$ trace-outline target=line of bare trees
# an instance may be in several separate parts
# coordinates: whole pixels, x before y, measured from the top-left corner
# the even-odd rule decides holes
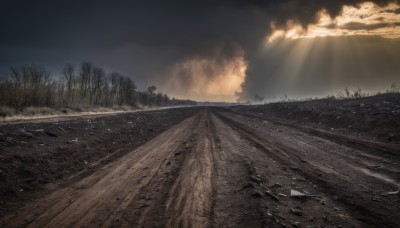
[[[148,87],[147,91],[139,91],[131,78],[115,72],[108,74],[101,68],[96,66],[89,62],[83,62],[77,70],[72,64],[66,64],[62,71],[62,77],[58,78],[52,77],[49,71],[43,67],[34,65],[15,68],[11,68],[7,74],[0,76],[0,105],[11,107],[17,111],[21,111],[25,108],[31,106],[60,108],[86,106],[84,107],[101,106],[105,107],[120,106],[130,106],[134,107],[145,106],[165,106],[188,105],[195,105],[196,102],[188,100],[172,99],[166,94],[156,92],[157,87],[153,86]]]

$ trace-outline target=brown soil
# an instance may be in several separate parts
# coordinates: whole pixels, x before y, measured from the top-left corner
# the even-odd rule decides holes
[[[78,154],[101,149],[106,139],[116,137],[108,143],[111,151],[90,159],[95,153],[83,158],[87,165],[96,164],[84,176],[78,172],[64,173],[61,179],[55,176],[45,184],[40,182],[30,190],[17,191],[14,197],[8,199],[2,191],[2,210],[8,213],[0,215],[0,226],[7,227],[25,226],[32,227],[228,227],[400,227],[400,194],[395,192],[400,189],[400,147],[397,143],[380,140],[370,140],[368,135],[350,135],[352,129],[340,132],[328,131],[326,125],[294,124],[293,119],[278,118],[273,114],[252,112],[248,107],[236,107],[231,109],[223,108],[186,108],[137,114],[128,114],[94,118],[93,135],[83,133],[85,120],[65,120],[62,128],[69,134],[72,130],[64,129],[76,121],[82,121],[73,126],[82,129],[76,131],[77,138],[95,141],[81,150]],[[18,145],[3,145],[2,156],[8,158],[8,164],[19,160],[11,154],[16,154],[23,158],[27,157],[23,167],[35,167],[34,155],[28,156],[32,152],[41,150],[26,149],[25,154],[7,148],[18,148]],[[126,142],[111,143],[130,134],[129,129],[135,132],[143,128],[146,136],[140,143],[128,137]],[[37,143],[42,136],[55,140],[60,139],[61,131],[58,137],[52,137],[45,133],[41,136],[35,135],[29,143]],[[2,183],[14,183],[18,190],[20,183],[30,184],[15,178]],[[1,127],[2,133],[7,132],[4,128],[17,129],[30,124],[26,123],[18,127],[10,125]],[[98,162],[113,153],[121,154],[104,163]],[[47,158],[47,164],[52,164],[62,153]],[[306,194],[306,197],[291,197],[293,190]],[[33,174],[38,179],[45,175],[45,170]],[[149,118],[142,126],[137,116]],[[55,174],[66,168],[65,164],[54,170]],[[77,145],[60,143],[70,150]],[[121,127],[112,129],[113,133],[107,133],[109,128],[116,125]],[[122,146],[127,152],[116,153]],[[1,170],[8,165],[5,161],[1,166]],[[169,123],[163,128],[158,125],[162,123]],[[14,176],[21,178],[20,174],[15,172]],[[166,119],[158,121],[161,115]],[[49,128],[54,133],[57,128]],[[51,123],[39,123],[43,126]],[[130,115],[136,116],[127,120]],[[109,125],[103,128],[102,123]]]

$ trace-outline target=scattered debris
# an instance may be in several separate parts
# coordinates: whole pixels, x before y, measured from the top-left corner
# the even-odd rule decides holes
[[[280,188],[283,186],[280,184],[276,183],[272,185],[271,184],[271,188]]]
[[[256,183],[262,183],[262,180],[257,177],[253,175],[251,175],[250,178],[250,180]]]
[[[314,195],[300,192],[295,190],[291,190],[290,196],[294,198],[300,198],[315,197],[320,197],[322,196],[316,195]]]
[[[361,184],[358,184],[359,186],[365,189],[367,189],[369,188]]]
[[[296,198],[305,198],[308,196],[305,194],[295,190],[291,190],[290,195],[291,197]]]
[[[50,131],[46,130],[45,133],[46,134],[51,137],[58,137],[58,135]]]
[[[269,191],[264,192],[273,199],[277,201],[281,200],[280,199],[272,193]]]
[[[72,140],[67,141],[69,142],[67,143],[78,143],[78,139],[76,138]]]
[[[382,200],[376,197],[372,197],[372,201],[378,202],[382,202]]]
[[[398,190],[396,191],[388,192],[385,194],[390,195],[395,195],[399,194],[400,191]]]
[[[382,196],[386,196],[384,197],[394,195],[399,195],[400,191],[400,190],[398,190],[396,191],[388,192],[380,194]]]
[[[21,136],[27,138],[33,138],[34,136],[34,135],[30,133],[25,131],[26,130],[21,130],[20,133]]]
[[[299,160],[304,163],[307,163],[307,161],[300,157],[299,156]]]
[[[58,129],[60,129],[63,133],[67,133],[66,132],[62,127],[58,127]]]
[[[293,222],[291,225],[296,228],[300,228],[300,223],[298,222]]]
[[[304,213],[301,207],[300,206],[296,206],[295,208],[290,209],[290,212],[295,215],[300,216],[302,216]]]

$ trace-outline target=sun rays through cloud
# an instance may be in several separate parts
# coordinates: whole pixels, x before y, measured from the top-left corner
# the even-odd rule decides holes
[[[379,6],[371,2],[365,2],[355,6],[344,5],[339,15],[333,18],[329,14],[325,8],[316,14],[316,22],[303,27],[299,22],[292,20],[288,20],[285,27],[278,27],[275,23],[271,22],[271,28],[273,32],[266,38],[269,43],[281,39],[290,39],[309,38],[333,36],[378,36],[386,38],[400,38],[400,5],[396,3],[392,3],[385,6]]]

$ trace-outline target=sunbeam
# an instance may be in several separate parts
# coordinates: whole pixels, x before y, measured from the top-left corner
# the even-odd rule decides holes
[[[333,19],[326,10],[319,11],[316,15],[317,19],[315,23],[309,25],[305,28],[299,23],[292,20],[288,20],[285,28],[280,28],[274,23],[271,24],[272,34],[267,37],[267,42],[272,42],[278,39],[289,39],[310,38],[332,36],[358,36],[362,35],[369,36],[380,36],[386,38],[400,38],[400,5],[396,3],[392,3],[386,6],[379,6],[371,2],[365,2],[355,6],[344,5],[340,14]]]

